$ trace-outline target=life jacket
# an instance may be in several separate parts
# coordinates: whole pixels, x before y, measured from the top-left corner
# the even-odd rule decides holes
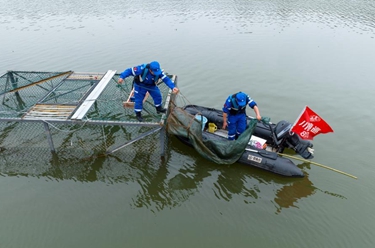
[[[234,94],[233,94],[230,99],[231,101],[232,106],[229,112],[230,112],[231,115],[235,115],[245,113],[247,112],[245,111],[248,99],[246,97],[246,104],[242,107],[239,106],[236,100],[236,96],[238,93]]]
[[[137,76],[134,77],[133,83],[139,84],[144,82],[142,81],[146,80],[145,79],[149,70],[150,66],[150,64],[143,64],[144,68],[141,74]],[[160,75],[154,75],[154,83],[156,84],[158,81]]]

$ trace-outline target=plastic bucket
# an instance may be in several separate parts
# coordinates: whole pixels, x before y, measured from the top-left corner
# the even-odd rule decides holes
[[[202,122],[202,131],[203,131],[207,122],[207,118],[205,116],[199,115],[198,114],[195,116],[195,120],[196,118],[197,120]]]
[[[208,126],[208,131],[211,133],[215,133],[213,132],[217,131],[217,126],[213,123],[209,123]]]

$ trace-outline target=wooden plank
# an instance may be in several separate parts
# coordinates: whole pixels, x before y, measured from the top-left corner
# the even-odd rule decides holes
[[[95,88],[89,95],[77,110],[71,118],[71,119],[82,120],[82,119],[100,95],[105,88],[116,72],[116,70],[108,70],[106,74],[104,75],[102,79],[97,85]]]
[[[100,80],[102,79],[104,74],[102,73],[97,73],[91,72],[93,73],[87,72],[85,73],[81,72],[77,72],[70,75],[70,76],[65,79],[68,80]]]
[[[133,102],[131,101],[131,97],[135,96],[134,95],[134,88],[133,88],[127,100],[128,101],[123,102],[123,107],[126,108],[130,108],[134,107],[135,102]],[[145,102],[149,96],[149,92],[147,92],[143,100],[143,103],[145,103]]]
[[[24,119],[47,119],[45,118],[54,119],[66,119],[69,117],[76,107],[76,105],[57,105],[41,104],[37,104],[27,112],[23,118]]]

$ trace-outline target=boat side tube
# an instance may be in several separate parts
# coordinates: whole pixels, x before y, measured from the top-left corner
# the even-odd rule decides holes
[[[293,177],[304,177],[302,170],[295,165],[291,160],[282,157],[273,152],[271,152],[264,150],[259,150],[252,147],[251,150],[247,148],[241,157],[237,162],[244,164],[249,165],[284,176]]]

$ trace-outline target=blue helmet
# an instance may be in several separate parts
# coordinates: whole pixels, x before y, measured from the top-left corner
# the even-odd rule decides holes
[[[161,74],[162,72],[161,67],[160,69],[160,64],[156,61],[154,61],[150,63],[150,69],[155,76],[157,76]]]
[[[246,105],[247,101],[247,95],[244,93],[240,92],[236,94],[236,100],[239,106],[242,107]]]

